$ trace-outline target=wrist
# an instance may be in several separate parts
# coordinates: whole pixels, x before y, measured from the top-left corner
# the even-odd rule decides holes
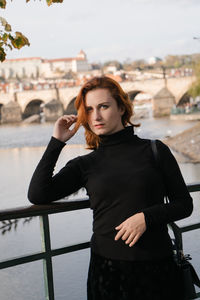
[[[60,138],[55,135],[52,135],[52,138],[63,144],[66,144],[67,141],[64,141],[64,140]]]

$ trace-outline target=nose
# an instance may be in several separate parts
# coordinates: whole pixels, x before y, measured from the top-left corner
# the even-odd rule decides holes
[[[97,121],[101,120],[102,116],[101,118],[101,114],[99,110],[97,109],[95,110],[94,110],[93,114],[93,118],[96,122]]]

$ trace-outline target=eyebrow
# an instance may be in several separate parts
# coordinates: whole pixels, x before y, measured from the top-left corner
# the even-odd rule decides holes
[[[100,103],[99,102],[98,106],[104,104],[110,104],[110,102],[109,101],[105,101]],[[84,106],[87,108],[92,107],[90,106],[86,106],[88,105]]]

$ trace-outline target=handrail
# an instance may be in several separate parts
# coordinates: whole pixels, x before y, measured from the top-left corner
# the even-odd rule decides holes
[[[36,205],[30,205],[26,207],[21,207],[10,209],[0,210],[0,221],[24,218],[38,216],[40,217],[41,230],[42,242],[42,251],[40,252],[27,255],[16,258],[8,259],[4,261],[0,261],[0,269],[11,267],[18,265],[43,259],[44,263],[45,294],[47,300],[55,300],[54,293],[53,275],[52,262],[52,257],[79,250],[85,249],[90,246],[90,242],[86,242],[79,244],[67,246],[61,248],[53,249],[51,247],[51,240],[49,226],[49,222],[48,215],[53,214],[76,210],[89,208],[90,206],[89,198],[82,198],[84,199],[66,200],[61,200],[50,204]],[[200,191],[200,182],[192,183],[187,185],[188,190],[190,193]],[[195,229],[200,228],[200,223],[198,223],[182,227],[178,227],[181,233],[186,231]],[[196,296],[200,298],[200,293],[197,293]]]
[[[80,199],[64,200],[60,200],[49,204],[37,205],[31,205],[23,207],[19,207],[10,209],[0,210],[0,221],[7,220],[22,218],[30,217],[48,214],[52,214],[59,213],[67,211],[79,210],[80,209],[89,208],[90,206],[88,197],[87,197]],[[200,182],[195,182],[197,183],[193,183],[187,184],[188,191],[191,193],[191,192],[195,192],[200,191]]]
[[[53,202],[49,204],[37,205],[31,205],[23,207],[19,207],[11,209],[0,210],[0,221],[7,220],[23,218],[37,216],[48,214],[52,214],[82,209],[90,207],[89,202],[89,198],[81,198],[83,199],[67,200],[60,200],[56,202]]]

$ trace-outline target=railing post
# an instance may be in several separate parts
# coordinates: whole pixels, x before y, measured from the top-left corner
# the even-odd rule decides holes
[[[45,258],[43,261],[44,278],[45,286],[45,294],[46,300],[54,300],[54,291],[53,272],[52,264],[51,247],[50,233],[49,226],[49,222],[48,215],[42,215],[44,216],[40,216],[40,226],[42,241],[42,249],[45,254]]]

